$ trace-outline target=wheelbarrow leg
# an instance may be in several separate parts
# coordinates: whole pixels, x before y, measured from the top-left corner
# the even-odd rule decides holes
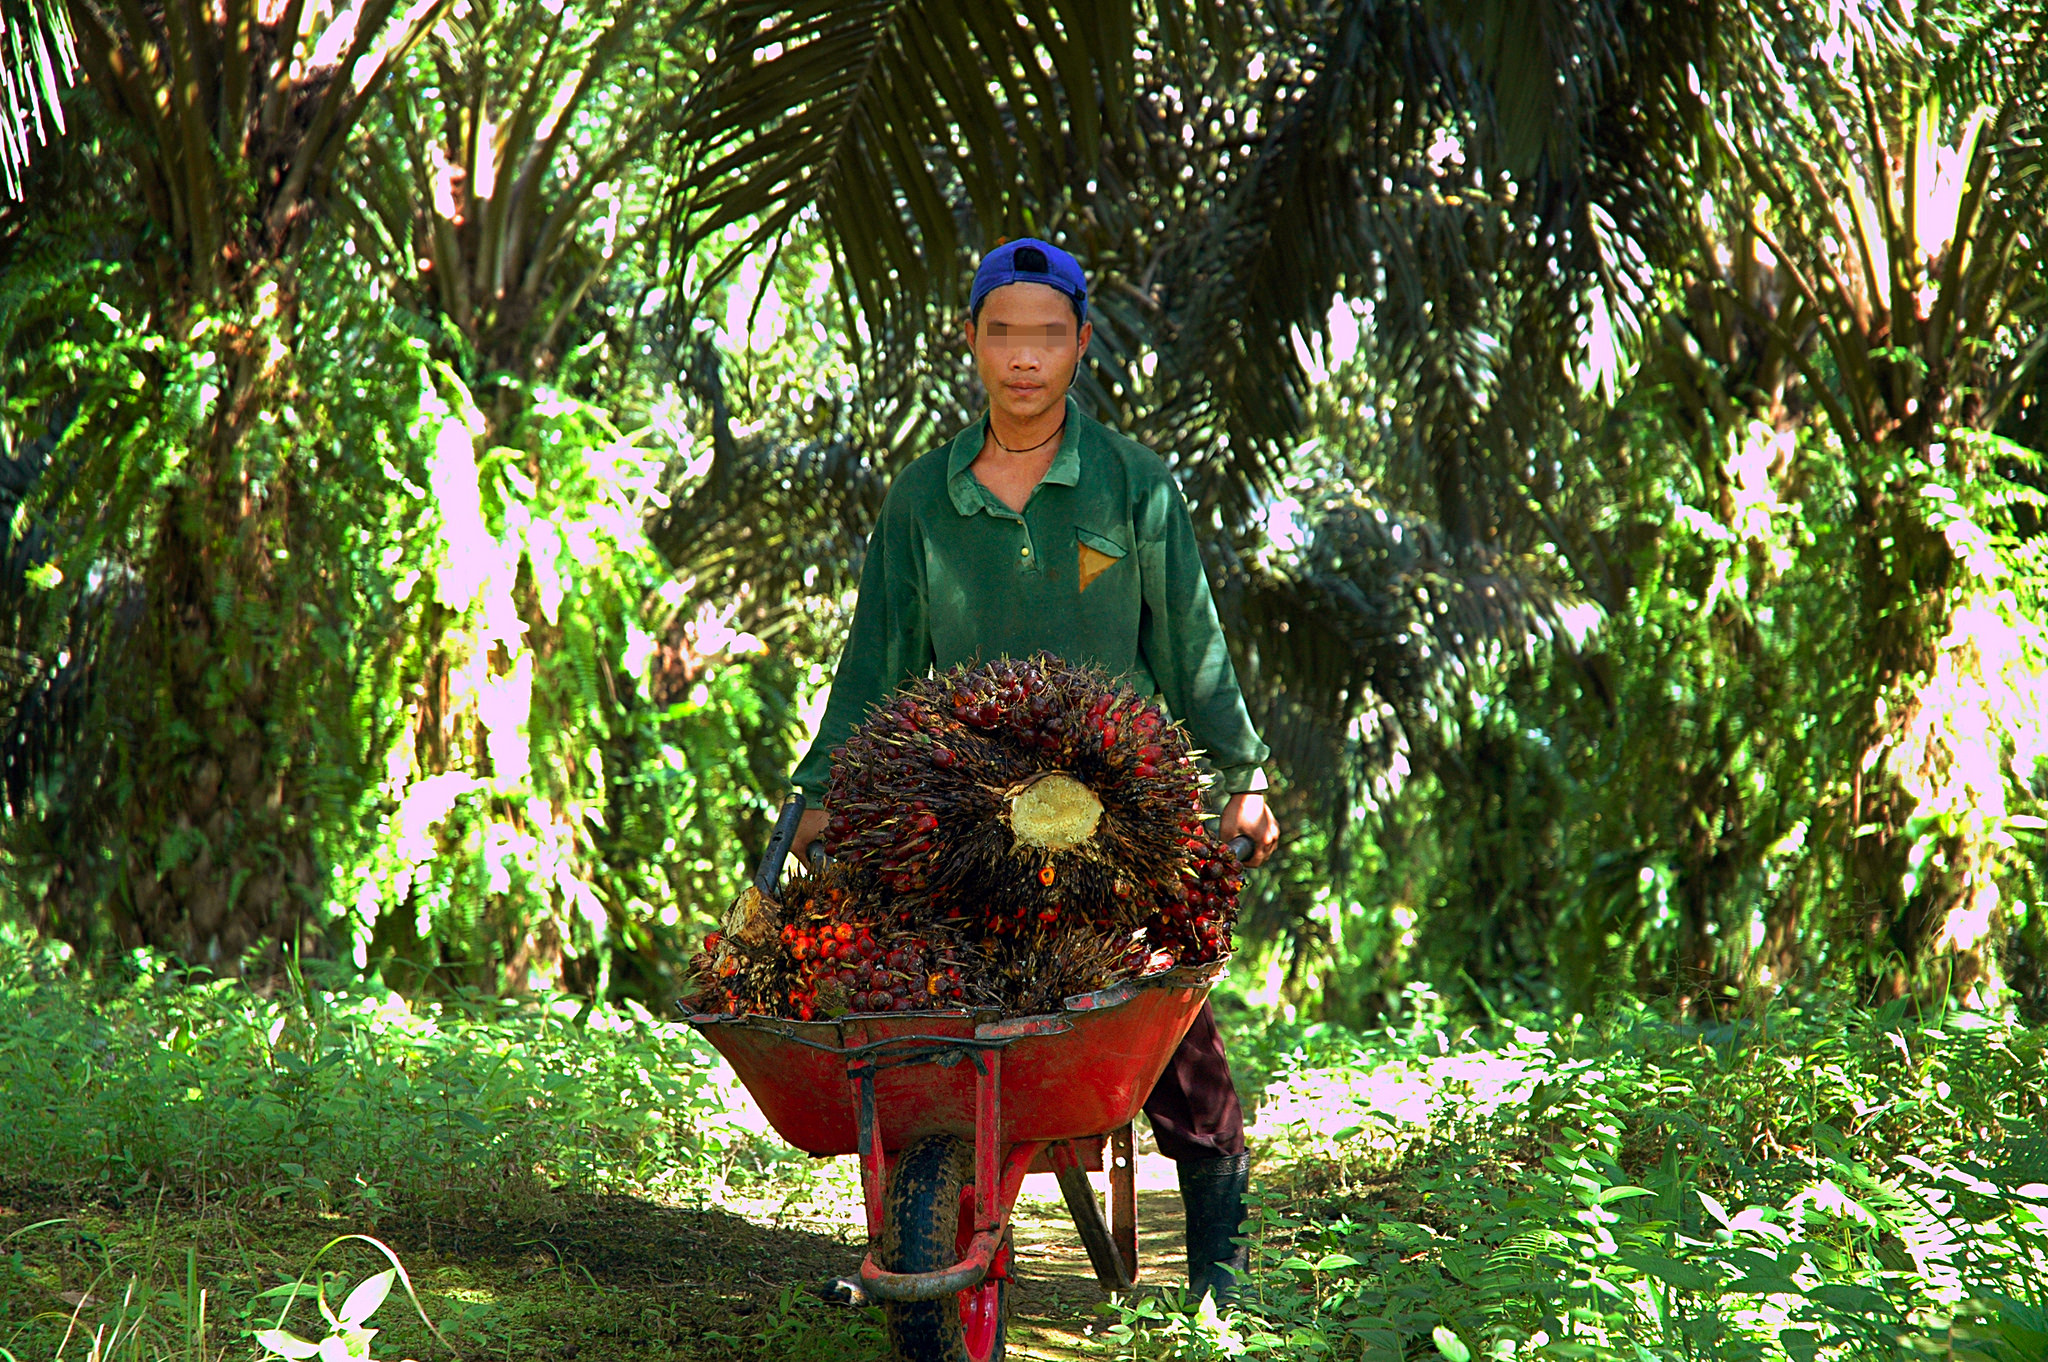
[[[883,1231],[883,1209],[888,1160],[882,1146],[876,1116],[874,1094],[874,1067],[871,1060],[863,1059],[848,1064],[848,1075],[852,1085],[856,1112],[858,1150],[864,1197],[864,1208],[870,1242],[879,1239]]]
[[[1106,1290],[1119,1291],[1130,1289],[1135,1279],[1130,1260],[1121,1252],[1103,1215],[1093,1187],[1071,1143],[1061,1141],[1048,1146],[1046,1153],[1060,1186],[1067,1206],[1086,1249],[1099,1282]]]
[[[886,1302],[925,1302],[975,1289],[995,1269],[988,1285],[1009,1274],[1008,1253],[1004,1248],[1011,1212],[1027,1171],[1045,1146],[1037,1141],[1022,1142],[1005,1150],[1002,1144],[1002,1050],[992,1049],[972,1055],[977,1071],[974,1142],[968,1154],[966,1183],[972,1185],[972,1196],[963,1193],[958,1211],[960,1232],[953,1263],[901,1273],[883,1268],[876,1262],[876,1248],[885,1236],[891,1183],[901,1168],[900,1160],[884,1156],[874,1108],[873,1071],[868,1060],[850,1064],[870,1231],[870,1249],[861,1266],[860,1285],[867,1297]]]
[[[1118,1249],[1129,1280],[1134,1283],[1142,1273],[1138,1253],[1135,1194],[1135,1172],[1132,1125],[1127,1123],[1110,1136],[1108,1168],[1111,1193],[1111,1226],[1113,1241]]]
[[[1007,1218],[1009,1207],[1002,1194],[1004,1151],[1002,1143],[1002,1049],[992,1049],[979,1056],[976,1096],[974,1162],[975,1196],[975,1229],[982,1231],[998,1230]]]

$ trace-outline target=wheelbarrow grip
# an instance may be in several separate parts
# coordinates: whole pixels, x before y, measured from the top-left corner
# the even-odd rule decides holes
[[[805,810],[805,797],[801,791],[792,791],[780,811],[767,848],[754,879],[755,886],[764,896],[775,897],[778,891],[783,862],[788,855],[796,837],[798,825]]]
[[[1256,844],[1249,836],[1241,833],[1232,837],[1227,844],[1232,856],[1240,863],[1249,862],[1256,851]],[[1203,821],[1211,835],[1220,837],[1221,817],[1207,817]]]

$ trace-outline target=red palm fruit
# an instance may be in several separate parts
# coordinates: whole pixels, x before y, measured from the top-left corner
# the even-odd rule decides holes
[[[1199,949],[1192,927],[1178,925],[1195,909],[1220,919],[1234,909],[1236,886],[1213,872],[1184,887],[1184,874],[1214,854],[1199,830],[1200,795],[1186,735],[1151,702],[1097,673],[1043,655],[956,671],[910,683],[835,754],[827,842],[846,871],[819,883],[796,920],[812,933],[848,920],[882,924],[876,945],[859,947],[853,957],[866,962],[889,954],[896,932],[941,924],[973,961],[967,982],[979,1005],[1022,1006],[1022,978],[1045,982],[1067,966],[1044,955],[1048,943],[1078,931],[1115,944],[1114,959],[1134,963],[1133,933],[1172,931],[1177,952]],[[806,967],[786,954],[768,977]],[[1060,902],[1050,904],[1043,872],[1059,885]],[[848,960],[842,948],[813,963]]]

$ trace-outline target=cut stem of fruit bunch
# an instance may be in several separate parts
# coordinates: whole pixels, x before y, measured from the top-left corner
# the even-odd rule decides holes
[[[837,749],[825,803],[831,814],[825,841],[833,859],[822,872],[797,871],[783,884],[779,903],[749,890],[697,959],[701,1010],[814,1020],[849,1014],[973,1007],[1014,1015],[1058,1009],[1061,999],[1172,966],[1212,961],[1228,951],[1241,882],[1235,859],[1201,824],[1200,778],[1186,733],[1155,704],[1101,673],[1043,655],[948,671],[907,685]]]

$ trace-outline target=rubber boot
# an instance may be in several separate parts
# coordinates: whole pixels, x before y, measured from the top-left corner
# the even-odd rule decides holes
[[[1189,1279],[1189,1308],[1196,1308],[1205,1294],[1213,1295],[1218,1310],[1234,1304],[1246,1265],[1246,1248],[1232,1242],[1243,1220],[1243,1199],[1249,1182],[1250,1154],[1244,1153],[1207,1160],[1176,1163],[1187,1221],[1186,1232]]]

